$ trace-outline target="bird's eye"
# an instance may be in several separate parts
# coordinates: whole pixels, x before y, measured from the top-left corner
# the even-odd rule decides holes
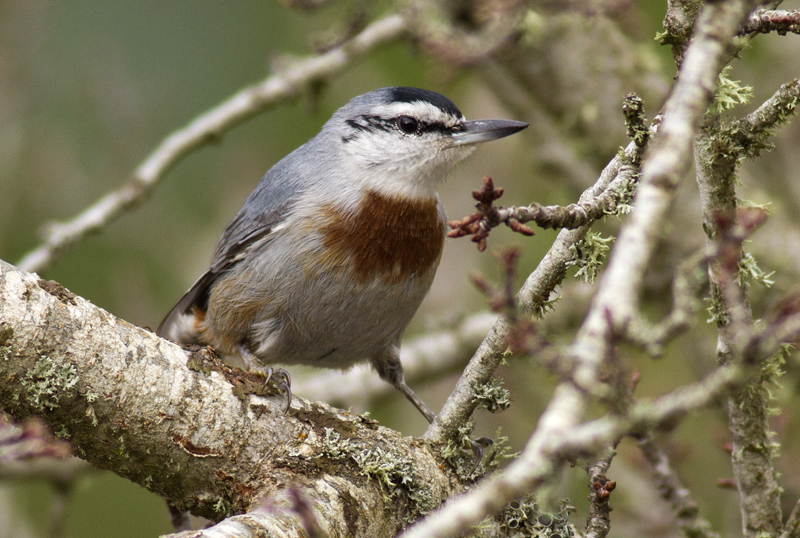
[[[419,128],[419,124],[417,120],[412,117],[408,116],[399,116],[396,121],[397,127],[402,131],[407,134],[412,134],[417,132]]]

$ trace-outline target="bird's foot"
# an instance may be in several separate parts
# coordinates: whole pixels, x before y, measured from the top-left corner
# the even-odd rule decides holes
[[[259,360],[249,349],[246,345],[242,344],[239,347],[239,352],[245,364],[248,371],[254,371],[262,374],[266,376],[264,383],[265,387],[275,376],[275,383],[282,394],[286,395],[287,402],[284,410],[284,414],[288,412],[292,401],[291,382],[290,374],[282,368],[275,369],[271,366],[263,366]]]
[[[494,442],[491,438],[484,436],[479,438],[470,440],[471,448],[475,457],[475,462],[469,474],[473,474],[483,459],[485,449],[492,446]]]
[[[255,367],[251,365],[248,369],[249,370],[259,373],[265,376],[263,383],[265,387],[274,379],[274,384],[282,394],[286,395],[286,405],[284,410],[284,414],[288,412],[292,401],[291,382],[290,374],[285,369],[281,368],[276,369],[270,366],[266,367]]]

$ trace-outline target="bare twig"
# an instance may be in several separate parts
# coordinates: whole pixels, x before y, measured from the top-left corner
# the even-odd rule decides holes
[[[609,502],[611,492],[616,488],[616,482],[608,479],[606,474],[616,453],[613,448],[609,447],[606,455],[587,464],[586,469],[589,476],[589,498],[590,502],[589,513],[587,518],[585,538],[603,538],[608,535],[611,527],[610,515],[611,509]],[[618,439],[612,443],[616,446]]]
[[[682,262],[676,270],[672,285],[672,306],[670,312],[656,324],[652,325],[647,322],[643,316],[638,316],[631,319],[625,331],[625,337],[643,348],[654,357],[658,357],[662,355],[665,344],[689,328],[690,321],[700,306],[698,298],[700,289],[707,281],[707,274],[704,269],[707,262],[705,252],[697,252]]]
[[[642,100],[631,92],[626,97],[622,108],[628,128],[628,136],[633,140],[635,147],[633,151],[624,151],[621,157],[623,161],[628,161],[629,170],[621,175],[631,179],[628,183],[615,182],[615,188],[608,188],[588,199],[582,197],[580,202],[566,206],[546,206],[536,203],[525,206],[495,207],[493,203],[503,195],[503,189],[494,187],[493,180],[488,176],[484,177],[482,188],[471,193],[478,202],[476,206],[478,211],[461,219],[448,222],[451,229],[447,237],[455,238],[471,235],[471,240],[476,243],[479,251],[485,251],[490,230],[505,223],[511,230],[526,236],[534,236],[534,231],[523,223],[534,221],[540,228],[547,229],[563,228],[572,229],[590,225],[596,220],[619,211],[620,207],[629,203],[635,189],[639,164],[651,135],[651,129],[646,128]]]
[[[655,484],[661,497],[669,503],[677,518],[677,522],[688,538],[718,538],[718,534],[712,531],[710,523],[700,515],[699,506],[692,498],[690,492],[683,484],[670,466],[668,457],[658,444],[653,434],[649,433],[638,439],[640,450],[651,466],[655,480]]]
[[[401,37],[407,27],[401,15],[394,14],[374,22],[353,38],[328,52],[301,61],[253,86],[247,87],[216,107],[202,114],[187,125],[168,136],[139,166],[125,186],[106,195],[70,221],[47,225],[45,243],[29,253],[17,264],[21,269],[33,272],[45,269],[85,236],[99,231],[124,213],[146,200],[169,170],[191,152],[219,138],[228,131],[266,109],[299,93],[311,84],[341,71],[351,65],[353,61],[381,45]]]

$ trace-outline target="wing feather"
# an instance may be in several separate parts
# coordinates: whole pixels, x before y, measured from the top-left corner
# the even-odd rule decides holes
[[[268,236],[275,227],[285,220],[292,207],[302,194],[302,180],[295,174],[286,173],[291,169],[292,161],[302,155],[303,146],[278,163],[264,176],[238,212],[226,227],[216,245],[212,257],[212,264],[195,282],[163,319],[157,330],[158,336],[167,337],[171,328],[181,316],[196,307],[206,311],[209,292],[216,279],[242,260],[246,252],[257,242]]]

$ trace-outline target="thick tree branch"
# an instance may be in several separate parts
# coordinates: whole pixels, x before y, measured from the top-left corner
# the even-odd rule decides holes
[[[228,367],[204,348],[191,352],[116,318],[55,283],[41,280],[0,261],[0,377],[0,407],[17,420],[39,415],[59,435],[69,439],[78,455],[101,468],[109,469],[169,499],[172,505],[215,520],[262,506],[292,507],[286,488],[293,488],[314,507],[315,517],[328,536],[394,536],[407,522],[434,508],[460,488],[429,445],[379,426],[373,421],[296,397],[289,412],[283,415],[284,399],[261,377]],[[296,536],[298,517],[283,513],[268,527],[274,536]],[[355,517],[360,513],[383,514],[379,517]]]
[[[343,44],[322,54],[298,62],[257,84],[244,89],[216,107],[204,113],[182,128],[169,135],[139,166],[125,186],[106,195],[70,221],[48,224],[44,244],[27,254],[18,264],[21,269],[32,272],[44,270],[76,243],[89,234],[96,232],[147,199],[163,178],[180,160],[195,150],[217,140],[228,131],[268,108],[296,95],[315,82],[338,73],[348,67],[357,59],[381,45],[397,39],[404,33],[406,26],[402,16],[394,14],[377,21]]]

